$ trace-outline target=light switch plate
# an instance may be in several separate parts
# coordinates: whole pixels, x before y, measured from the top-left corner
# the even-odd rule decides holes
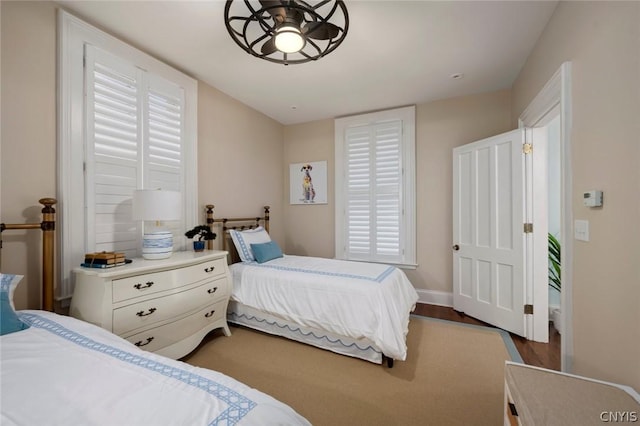
[[[582,241],[589,241],[589,222],[586,220],[574,220],[574,239]]]

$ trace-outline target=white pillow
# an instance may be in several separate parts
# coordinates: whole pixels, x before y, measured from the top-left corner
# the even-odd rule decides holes
[[[256,228],[243,231],[230,230],[229,232],[240,258],[244,262],[248,262],[255,261],[255,257],[251,248],[251,244],[257,244],[270,242],[271,238],[267,232],[261,225]]]

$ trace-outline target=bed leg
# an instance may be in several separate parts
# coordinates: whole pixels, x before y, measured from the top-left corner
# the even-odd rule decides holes
[[[386,355],[383,354],[383,364],[386,359],[386,361],[388,368],[393,368],[394,363],[394,359],[386,356]]]

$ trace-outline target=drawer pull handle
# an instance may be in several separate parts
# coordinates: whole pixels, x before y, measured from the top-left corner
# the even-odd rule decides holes
[[[211,312],[205,314],[205,317],[209,318],[210,317],[214,315],[215,311],[216,310],[214,310],[210,311]]]
[[[213,287],[215,288],[209,289],[206,291],[210,294],[216,293],[215,292],[217,291],[218,287]]]
[[[150,337],[148,338],[147,338],[145,343],[144,343],[141,341],[136,342],[135,345],[138,347],[146,346],[154,340],[154,337]]]
[[[209,267],[208,267],[203,270],[208,273],[214,271],[215,267],[213,266]]]
[[[150,308],[148,311],[148,313],[144,313],[144,311],[140,311],[135,314],[140,317],[141,317],[150,315],[154,313],[157,309],[158,308]]]
[[[151,281],[147,281],[144,286],[140,283],[136,284],[133,286],[134,288],[139,290],[149,288],[155,283]]]

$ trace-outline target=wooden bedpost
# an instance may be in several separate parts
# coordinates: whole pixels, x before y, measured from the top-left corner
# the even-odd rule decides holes
[[[6,230],[33,229],[41,229],[43,233],[42,252],[42,309],[50,312],[54,312],[54,293],[55,289],[54,278],[55,256],[55,210],[53,206],[57,202],[55,198],[43,198],[38,201],[44,206],[42,210],[43,217],[41,223],[21,224],[0,224],[0,233]],[[2,247],[0,238],[0,248]]]
[[[265,229],[268,233],[269,231],[269,222],[270,206],[264,206],[264,207],[265,218],[264,216]]]
[[[210,228],[211,232],[213,232],[214,221],[213,214],[214,205],[210,204],[208,204],[204,207],[206,207],[206,222],[208,227]],[[207,249],[212,251],[213,247],[213,240],[208,240],[207,243]],[[222,237],[224,238],[224,234]]]
[[[55,210],[52,206],[57,203],[55,198],[43,198],[38,201],[44,205],[42,211],[43,215],[43,219],[41,224],[41,228],[43,232],[43,287],[42,292],[43,302],[43,310],[54,312],[54,264],[55,254],[54,250],[55,234]]]

